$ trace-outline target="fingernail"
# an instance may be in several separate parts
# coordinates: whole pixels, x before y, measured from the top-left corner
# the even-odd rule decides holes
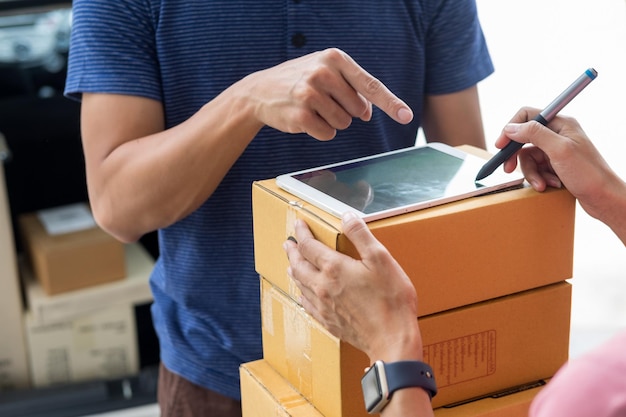
[[[354,220],[358,220],[358,216],[353,212],[344,212],[342,216],[342,224],[344,225]]]
[[[405,107],[402,107],[397,113],[397,117],[399,121],[400,122],[405,124],[410,122],[413,118],[413,114],[411,110]]]

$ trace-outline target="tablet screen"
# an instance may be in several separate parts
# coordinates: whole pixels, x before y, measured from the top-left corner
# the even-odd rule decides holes
[[[371,213],[413,204],[446,196],[451,183],[463,165],[464,160],[428,147],[424,147],[401,153],[388,155],[372,160],[360,161],[324,169],[333,173],[337,182],[345,185],[345,187],[333,187],[333,197],[354,208],[365,213]],[[293,176],[313,188],[323,191],[328,190],[328,181],[315,181],[322,171],[314,171]],[[371,189],[367,196],[363,194],[367,191],[365,184],[369,185]]]
[[[312,192],[307,193],[306,187],[297,187],[297,181],[317,191],[321,195],[326,195],[365,215],[384,213],[395,214],[399,208],[408,208],[404,211],[422,208],[479,194],[516,183],[521,183],[523,179],[521,174],[494,174],[477,183],[475,179],[477,173],[486,161],[477,157],[440,144],[430,146],[416,147],[304,171],[280,177],[278,185],[325,209],[333,203],[326,204]],[[293,177],[292,185],[285,184],[285,177]]]

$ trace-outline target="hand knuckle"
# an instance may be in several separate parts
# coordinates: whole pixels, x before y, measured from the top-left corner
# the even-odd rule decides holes
[[[374,96],[380,94],[381,91],[383,91],[384,87],[383,83],[381,81],[374,77],[368,76],[368,79],[364,82],[365,90],[369,95],[373,95]]]
[[[324,275],[330,279],[334,281],[335,280],[340,276],[340,273],[341,269],[337,263],[331,261],[329,262],[324,262],[324,263],[321,268]]]
[[[344,59],[344,52],[338,48],[332,47],[333,48],[328,48],[323,51],[323,55],[325,59],[327,59],[331,61],[336,61],[342,59]]]

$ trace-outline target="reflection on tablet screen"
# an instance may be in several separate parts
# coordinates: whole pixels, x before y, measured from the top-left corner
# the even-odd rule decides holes
[[[314,188],[329,194],[346,204],[365,213],[371,213],[445,197],[450,194],[458,193],[462,189],[466,191],[482,187],[467,180],[471,175],[458,175],[467,169],[464,165],[465,160],[427,147],[422,147],[406,152],[392,154],[373,160],[365,160],[298,175],[294,177]]]

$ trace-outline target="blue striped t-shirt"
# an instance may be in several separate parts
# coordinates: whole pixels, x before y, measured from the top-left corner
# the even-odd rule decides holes
[[[265,127],[254,139],[214,193],[196,212],[159,232],[160,257],[150,278],[155,300],[152,310],[164,365],[196,384],[239,399],[238,364],[262,357],[259,294],[259,278],[254,269],[251,206],[251,182],[273,177],[278,174],[413,145],[421,119],[423,95],[452,93],[473,86],[493,71],[473,0],[369,0],[365,1],[307,0],[73,0],[73,26],[66,94],[79,99],[81,92],[115,93],[148,97],[163,102],[167,128],[183,122],[230,85],[249,74],[314,51],[337,46],[409,104],[416,116],[412,123],[403,127],[377,109],[368,123],[357,120],[330,142],[321,142],[302,134],[290,135]]]

